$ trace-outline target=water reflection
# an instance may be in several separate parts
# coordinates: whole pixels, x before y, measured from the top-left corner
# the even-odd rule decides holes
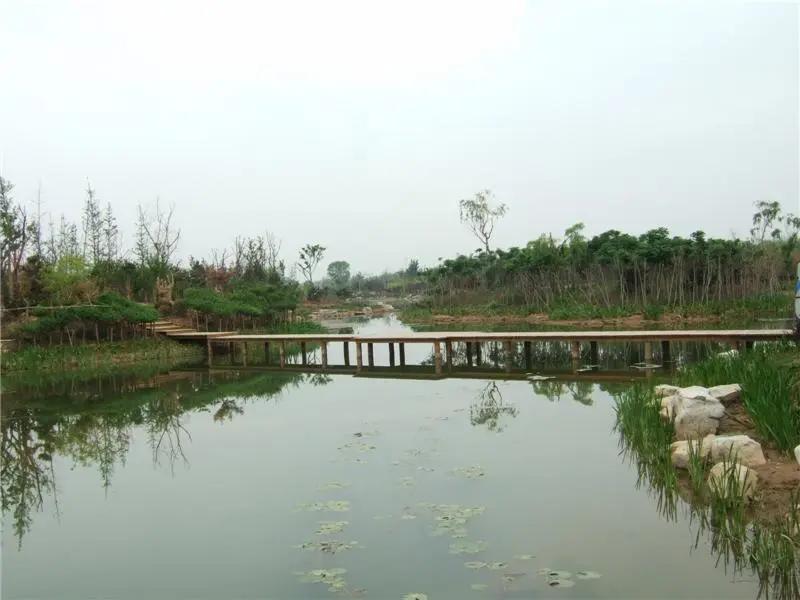
[[[54,456],[58,455],[79,466],[97,468],[101,486],[107,495],[116,467],[125,465],[135,428],[143,428],[151,452],[154,468],[167,467],[174,476],[176,464],[190,465],[185,448],[192,437],[185,424],[188,414],[194,412],[212,412],[213,422],[223,423],[244,414],[246,403],[254,399],[277,398],[286,386],[296,387],[305,383],[315,386],[325,385],[332,380],[329,376],[317,373],[290,373],[276,374],[228,372],[170,371],[154,367],[144,374],[141,369],[92,380],[79,372],[61,379],[5,381],[0,416],[0,451],[2,455],[0,478],[3,516],[12,515],[13,530],[20,549],[24,537],[31,527],[34,513],[41,511],[46,497],[53,497],[59,515]]]
[[[514,419],[518,414],[518,410],[514,405],[504,405],[502,394],[496,382],[490,380],[479,394],[479,400],[470,406],[470,421],[473,426],[479,426],[486,425],[489,431],[498,432],[503,430],[504,426],[499,425],[502,416],[507,415]]]

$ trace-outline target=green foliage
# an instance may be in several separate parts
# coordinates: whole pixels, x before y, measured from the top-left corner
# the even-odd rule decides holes
[[[282,285],[267,284],[251,285],[242,282],[234,287],[231,292],[219,292],[206,288],[189,288],[184,291],[183,300],[184,305],[201,313],[221,317],[227,317],[237,315],[244,315],[254,317],[272,317],[283,311],[294,309],[297,305],[300,293],[298,287],[293,285]]]
[[[336,291],[343,290],[348,286],[350,278],[350,265],[347,261],[333,261],[328,265],[327,274],[330,279],[333,286]]]
[[[87,282],[89,271],[87,263],[80,255],[66,255],[59,258],[56,262],[45,269],[43,276],[44,289],[49,293],[56,304],[68,304],[74,302],[80,293],[79,287]]]

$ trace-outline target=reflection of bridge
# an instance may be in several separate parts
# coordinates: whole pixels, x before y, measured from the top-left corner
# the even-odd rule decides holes
[[[289,372],[308,373],[323,373],[327,375],[350,375],[360,378],[415,380],[469,379],[526,380],[537,382],[557,381],[562,383],[575,382],[601,383],[605,381],[619,382],[643,379],[651,376],[652,368],[640,371],[618,370],[582,369],[576,372],[568,369],[552,369],[540,371],[532,377],[530,371],[514,369],[510,372],[502,368],[477,367],[469,368],[461,366],[437,373],[434,366],[422,366],[416,365],[399,367],[377,366],[359,371],[356,366],[330,365],[324,368],[320,365],[304,364],[288,364],[283,367],[275,365],[234,365],[214,366],[212,372],[240,371],[285,373]],[[194,370],[190,367],[181,367],[182,370]]]
[[[440,374],[453,368],[453,348],[456,343],[465,344],[467,366],[473,365],[473,356],[480,365],[482,345],[488,343],[501,344],[506,358],[506,373],[513,372],[513,357],[522,349],[526,367],[530,370],[533,342],[561,342],[569,345],[574,371],[580,358],[582,344],[588,344],[592,363],[597,363],[598,343],[635,342],[643,345],[645,363],[652,363],[653,344],[660,344],[662,363],[671,362],[671,343],[676,342],[714,342],[727,344],[735,348],[746,348],[756,341],[800,340],[800,336],[787,329],[756,330],[695,330],[575,331],[483,332],[408,332],[386,335],[318,334],[241,334],[229,332],[205,332],[181,330],[162,331],[174,340],[200,342],[206,344],[209,366],[213,364],[213,346],[221,344],[228,345],[232,353],[237,345],[243,349],[244,365],[247,364],[247,345],[262,344],[268,358],[270,344],[278,344],[280,367],[286,368],[287,344],[299,344],[303,363],[307,364],[307,345],[320,345],[322,368],[330,368],[327,349],[329,344],[339,342],[343,344],[345,368],[350,366],[350,343],[355,344],[356,358],[355,372],[364,373],[363,346],[367,351],[367,366],[372,370],[376,368],[374,364],[374,344],[387,344],[389,349],[389,361],[391,368],[398,362],[401,367],[405,367],[405,344],[433,344],[434,372]],[[395,361],[396,346],[399,361]]]

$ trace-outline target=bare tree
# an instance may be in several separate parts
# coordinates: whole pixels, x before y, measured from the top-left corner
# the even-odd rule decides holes
[[[506,205],[501,203],[494,208],[490,203],[493,194],[488,190],[483,190],[470,199],[463,199],[459,201],[459,214],[461,222],[466,224],[483,245],[486,251],[490,250],[489,244],[497,219],[505,215],[508,209]]]
[[[174,213],[174,205],[170,206],[169,210],[165,212],[161,209],[160,201],[157,197],[154,215],[150,215],[139,204],[138,213],[137,255],[141,263],[147,264],[157,272],[165,273],[173,262],[180,238],[180,229],[176,229],[172,221]]]

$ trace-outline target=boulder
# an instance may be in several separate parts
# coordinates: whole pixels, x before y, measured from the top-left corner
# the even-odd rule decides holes
[[[721,358],[725,358],[730,359],[738,357],[739,353],[739,351],[735,349],[730,350],[718,353],[717,356]]]
[[[654,390],[655,396],[660,398],[665,397],[673,396],[678,394],[681,388],[671,385],[663,384],[655,386]]]
[[[709,473],[708,480],[709,488],[720,497],[726,500],[743,499],[750,501],[754,496],[757,488],[758,477],[755,471],[743,465],[736,465],[725,462],[714,464]],[[734,485],[728,485],[728,478],[733,478]]]
[[[709,435],[700,440],[683,440],[672,443],[670,447],[671,459],[672,465],[677,468],[688,469],[690,462],[690,444],[693,445],[694,450],[704,461],[711,454],[713,435]]]
[[[729,460],[733,460],[747,467],[756,467],[766,464],[766,462],[761,445],[747,435],[732,435],[728,436],[715,436],[711,445],[711,457],[713,462],[717,463]]]
[[[723,403],[732,402],[739,400],[741,395],[741,386],[738,384],[726,384],[722,385],[714,386],[708,389],[710,395]]]
[[[794,450],[794,454],[797,461],[800,465],[800,445],[798,445]]]
[[[675,408],[678,398],[677,396],[667,396],[661,398],[660,405],[660,416],[665,423],[673,423],[675,416]]]
[[[715,434],[719,426],[719,419],[724,415],[725,409],[721,402],[712,396],[706,388],[699,386],[694,386],[686,388],[681,388],[674,406],[675,419],[674,423],[677,440],[699,439],[711,434]]]

